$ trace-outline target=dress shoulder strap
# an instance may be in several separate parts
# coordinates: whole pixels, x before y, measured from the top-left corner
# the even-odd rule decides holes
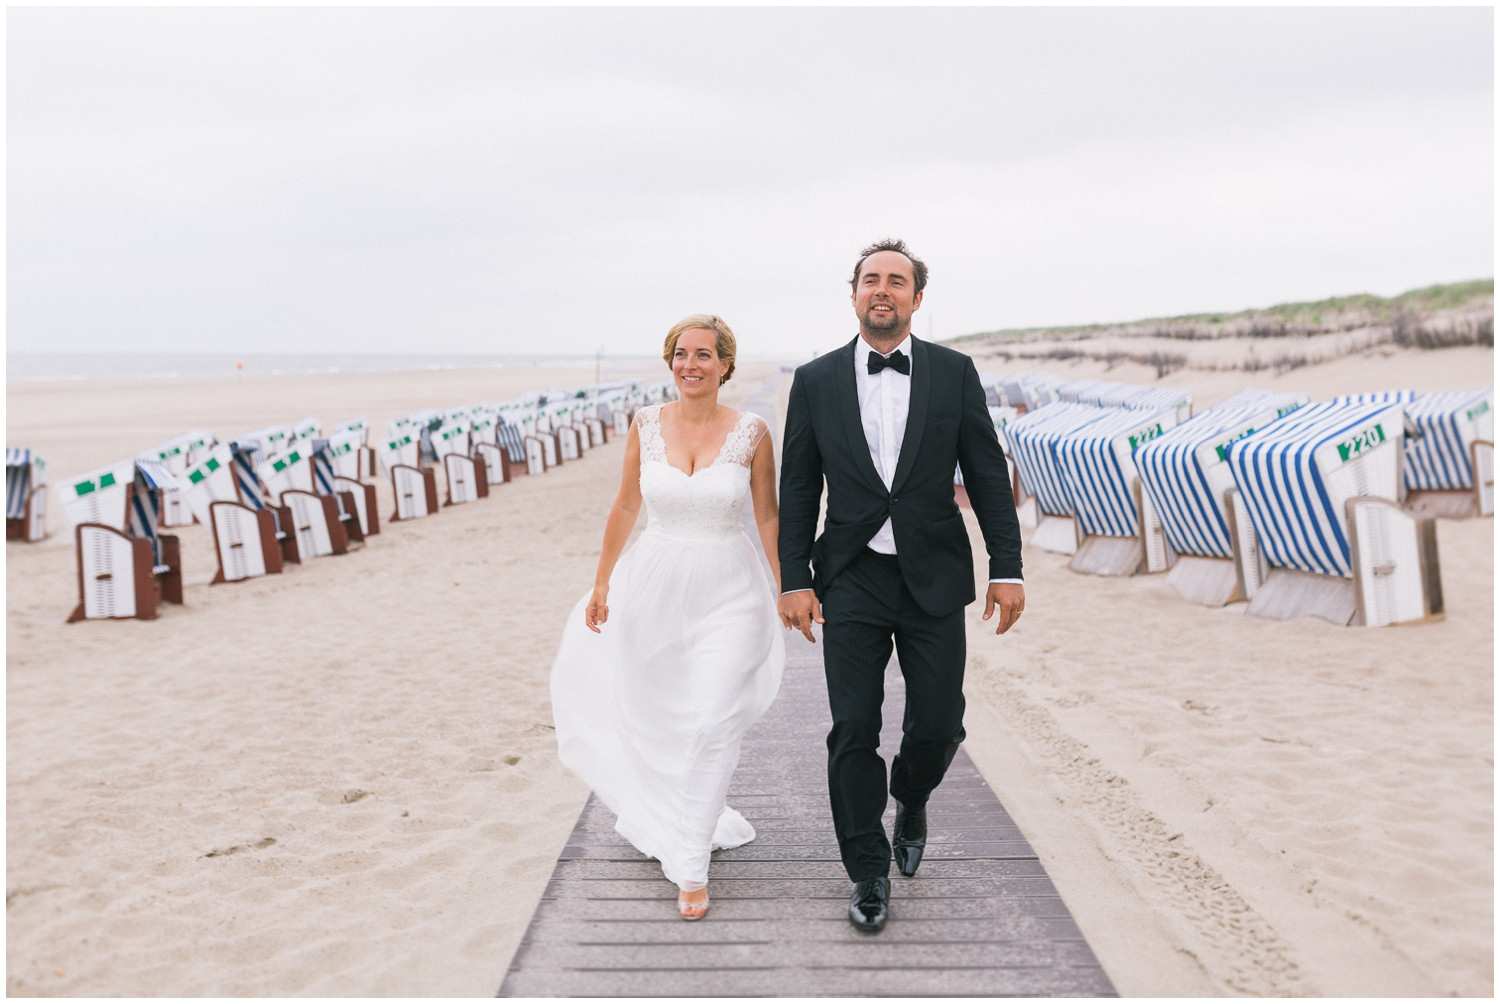
[[[758,416],[747,411],[741,413],[734,426],[728,435],[721,450],[718,462],[749,466],[759,443],[768,430],[767,424]]]
[[[643,457],[650,460],[666,461],[666,455],[664,441],[662,436],[660,420],[660,405],[650,405],[637,410],[635,418]]]

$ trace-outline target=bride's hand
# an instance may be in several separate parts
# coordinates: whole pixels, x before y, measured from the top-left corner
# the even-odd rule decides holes
[[[599,625],[603,624],[607,621],[608,615],[607,596],[608,590],[606,586],[596,586],[591,597],[586,609],[585,616],[586,626],[595,633],[600,633]]]

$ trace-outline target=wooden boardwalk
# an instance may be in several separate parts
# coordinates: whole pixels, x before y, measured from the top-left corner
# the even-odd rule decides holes
[[[755,826],[758,838],[744,847],[715,853],[710,873],[711,910],[705,920],[686,924],[675,913],[676,890],[647,859],[614,832],[612,814],[590,797],[501,986],[498,996],[1114,996],[1114,990],[1030,847],[962,749],[929,805],[929,843],[920,872],[909,880],[893,869],[891,919],[880,935],[860,935],[845,919],[851,886],[838,859],[827,798],[824,739],[829,723],[819,647],[788,634],[788,661],[782,690],[767,716],[747,735],[729,799]],[[894,662],[888,674],[883,752],[888,757],[898,742],[903,686]]]

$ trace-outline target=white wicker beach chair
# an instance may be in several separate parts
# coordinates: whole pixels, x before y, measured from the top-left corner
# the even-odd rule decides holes
[[[28,449],[6,447],[7,511],[6,539],[33,542],[42,540],[46,535],[47,485],[47,465],[43,459]]]

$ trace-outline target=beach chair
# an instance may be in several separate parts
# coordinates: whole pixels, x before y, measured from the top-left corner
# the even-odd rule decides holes
[[[184,498],[197,520],[212,529],[218,568],[211,585],[282,572],[284,565],[283,548],[277,532],[277,520],[262,498],[254,497],[254,506],[243,501],[234,472],[233,455],[229,444],[217,444],[203,459],[187,468],[179,479]]]
[[[1235,484],[1226,460],[1228,444],[1248,436],[1307,402],[1306,394],[1250,390],[1236,394],[1142,445],[1134,457],[1147,505],[1157,514],[1166,545],[1174,556],[1167,581],[1185,598],[1210,606],[1221,606],[1238,599],[1249,599],[1241,592],[1234,563],[1231,525],[1224,496]]]
[[[295,534],[291,533],[292,513],[267,489],[258,472],[265,462],[266,454],[259,440],[242,437],[230,443],[231,465],[240,502],[251,509],[268,511],[272,518],[274,535],[282,551],[284,563],[300,563],[301,558]]]
[[[555,421],[554,426],[554,433],[558,439],[559,462],[576,460],[580,459],[585,448],[583,444],[586,432],[580,437],[577,427],[564,421]]]
[[[1476,511],[1480,516],[1493,516],[1495,511],[1494,500],[1494,442],[1487,440],[1476,440],[1471,445],[1471,464],[1475,474]]]
[[[549,416],[539,412],[521,422],[521,426],[526,439],[535,441],[541,452],[543,470],[558,466],[562,461],[560,441],[554,430]],[[533,448],[528,442],[527,448],[528,462],[528,470],[534,473],[530,459]]]
[[[1362,497],[1348,499],[1345,503],[1356,597],[1354,624],[1371,627],[1440,619],[1444,613],[1437,554],[1436,519],[1412,515],[1394,502],[1381,498]]]
[[[321,420],[313,417],[306,417],[291,425],[291,433],[289,441],[283,449],[294,447],[311,452],[313,439],[322,438],[321,425]]]
[[[351,542],[363,542],[370,536],[379,533],[376,490],[374,485],[362,482],[358,473],[364,466],[363,456],[368,449],[363,443],[364,430],[345,430],[325,439],[314,440],[312,463],[315,487],[318,494],[333,497],[338,504],[339,518],[344,524]]]
[[[1171,407],[1156,411],[1114,408],[1078,429],[1059,430],[1051,443],[1075,517],[1078,545],[1068,567],[1075,571],[1106,576],[1126,576],[1146,572],[1165,572],[1173,558],[1166,546],[1155,510],[1139,491],[1134,451],[1175,426],[1177,411]]]
[[[990,405],[988,409],[997,439],[1006,458],[1011,481],[1013,498],[1019,513],[1025,502],[1025,498],[1022,494],[1016,467],[1010,456],[1009,442],[1003,431],[1007,422],[1015,418],[1018,413],[1017,409],[1011,407]],[[968,496],[963,484],[962,468],[956,466],[954,475],[955,499],[961,507],[970,507]],[[1023,526],[1035,526],[1034,517],[1030,523],[1023,523]]]
[[[421,437],[425,431],[421,426],[407,425],[403,432],[383,442],[379,454],[381,464],[391,479],[396,508],[391,517],[391,522],[427,517],[438,510],[436,480],[433,470],[422,465],[422,448]]]
[[[1239,503],[1249,518],[1268,571],[1251,598],[1247,613],[1281,619],[1314,616],[1345,626],[1357,615],[1357,598],[1353,580],[1353,557],[1346,503],[1355,498],[1382,498],[1399,505],[1405,420],[1402,402],[1347,400],[1304,405],[1247,437],[1228,444],[1226,452]]]
[[[321,497],[333,500],[338,520],[347,536],[349,549],[364,545],[368,527],[374,525],[374,532],[378,532],[378,524],[375,520],[376,500],[374,486],[362,483],[356,479],[342,477],[337,472],[337,458],[357,454],[359,433],[342,433],[338,438],[315,438],[312,442],[311,464],[315,494]]]
[[[351,538],[345,522],[353,520],[352,498],[348,510],[331,494],[333,487],[329,478],[329,494],[320,494],[316,489],[311,441],[298,438],[294,446],[282,453],[268,457],[258,465],[256,472],[272,502],[290,516],[290,522],[280,527],[295,544],[297,562],[312,557],[346,554],[349,550]]]
[[[182,475],[188,467],[202,460],[217,441],[211,432],[193,431],[170,439],[145,452],[142,456],[161,462],[180,483]],[[170,527],[191,525],[195,517],[182,492],[168,492],[163,495],[163,526]]]
[[[506,480],[510,480],[515,474],[531,474],[542,473],[545,466],[541,456],[541,443],[536,441],[534,450],[519,425],[519,414],[515,412],[505,413],[497,414],[496,443],[504,451]]]
[[[161,462],[139,457],[97,469],[59,486],[59,497],[65,516],[73,528],[77,553],[80,602],[67,620],[122,618],[154,619],[161,602],[183,603],[180,544],[176,537],[160,533],[163,492],[179,490],[176,482]]]
[[[337,476],[358,481],[367,478],[377,477],[376,456],[375,450],[368,445],[369,427],[368,419],[361,417],[340,423],[332,429],[328,437],[330,442],[347,443],[352,445],[355,449],[341,451],[336,458],[335,469]]]
[[[396,509],[391,518],[392,522],[426,517],[439,510],[434,472],[429,468],[398,464],[390,468],[396,504]]]
[[[485,465],[481,460],[456,453],[448,453],[443,456],[443,465],[447,486],[447,500],[443,505],[450,506],[474,501],[488,496],[488,488]]]
[[[1478,514],[1491,515],[1493,510],[1483,512],[1481,495],[1476,482],[1475,444],[1494,442],[1494,389],[1480,391],[1419,395],[1404,405],[1410,428],[1404,458],[1405,507],[1417,514],[1450,518],[1467,518]]]
[[[468,456],[470,452],[469,423],[462,419],[451,419],[446,419],[442,425],[429,431],[429,440],[432,446],[433,457],[435,461],[441,463],[446,455],[453,454]]]
[[[1011,375],[1002,381],[1003,399],[1002,404],[1016,408],[1022,413],[1036,409],[1059,400],[1057,390],[1065,381],[1051,373],[1027,371]]]
[[[269,426],[240,435],[234,442],[253,447],[261,458],[285,451],[293,438],[291,426]]]
[[[1017,471],[1023,493],[1035,499],[1037,522],[1029,543],[1033,546],[1065,555],[1076,554],[1081,539],[1066,476],[1056,450],[1056,444],[1063,435],[1076,432],[1120,412],[1074,402],[1057,401],[1027,412],[1007,423],[1002,431],[1009,443],[1009,453]]]
[[[33,542],[42,540],[46,535],[47,482],[47,466],[45,461],[28,449],[7,447],[7,528],[6,539]]]

